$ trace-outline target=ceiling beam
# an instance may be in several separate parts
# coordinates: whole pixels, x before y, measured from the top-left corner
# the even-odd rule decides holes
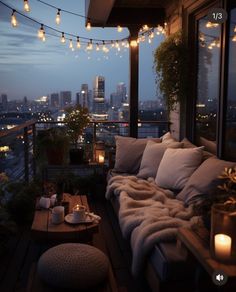
[[[91,25],[97,27],[101,27],[105,26],[105,25],[113,7],[115,2],[115,0],[106,0],[106,4],[104,6],[104,0],[85,0],[85,14],[87,17],[86,24],[89,19],[91,24]]]

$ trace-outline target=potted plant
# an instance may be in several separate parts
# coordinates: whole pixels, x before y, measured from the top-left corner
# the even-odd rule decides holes
[[[73,107],[72,106],[65,109],[66,115],[64,120],[68,130],[68,135],[69,135],[72,146],[70,150],[70,158],[71,164],[79,164],[84,162],[83,160],[84,152],[83,147],[78,144],[79,140],[82,141],[82,136],[84,132],[84,130],[90,121],[87,108],[84,108],[79,105]]]
[[[156,72],[156,82],[162,93],[168,110],[169,112],[176,109],[177,104],[185,102],[187,93],[187,50],[183,36],[181,31],[179,31],[173,34],[172,34],[165,39],[159,46],[156,50],[154,54],[154,68]]]
[[[37,138],[37,149],[38,155],[40,158],[46,155],[48,162],[48,164],[55,165],[60,165],[64,163],[65,163],[67,150],[69,146],[69,142],[68,137],[64,128],[57,127],[53,128],[52,128],[39,132]]]

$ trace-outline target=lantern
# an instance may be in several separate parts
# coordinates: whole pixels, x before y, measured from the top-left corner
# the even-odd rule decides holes
[[[103,164],[105,160],[105,146],[103,141],[99,141],[95,143],[94,156],[95,163],[96,162],[100,164]]]

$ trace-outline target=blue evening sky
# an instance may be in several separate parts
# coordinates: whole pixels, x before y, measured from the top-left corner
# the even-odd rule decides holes
[[[6,93],[9,100],[21,99],[25,96],[32,99],[55,92],[66,90],[72,90],[73,100],[75,97],[75,93],[79,91],[82,83],[88,83],[90,90],[92,87],[93,81],[96,75],[101,75],[105,77],[105,95],[108,100],[110,93],[115,91],[117,83],[124,81],[129,89],[129,49],[123,47],[120,52],[113,48],[106,55],[101,49],[98,53],[94,49],[91,53],[87,53],[84,49],[76,50],[76,42],[74,41],[75,50],[72,52],[69,48],[69,40],[65,44],[61,44],[60,39],[52,36],[47,35],[47,32],[54,33],[46,30],[46,42],[44,43],[37,38],[38,25],[17,14],[16,15],[20,25],[16,28],[13,28],[10,23],[10,19],[12,11],[5,7],[0,2],[0,93]],[[61,12],[61,23],[59,26],[55,24],[55,18],[57,10],[46,6],[36,0],[28,0],[32,11],[29,13],[23,12],[23,1],[15,0],[2,0],[6,4],[44,24],[65,32],[74,34],[83,37],[102,39],[121,39],[129,35],[128,29],[124,29],[122,33],[118,33],[116,28],[92,28],[90,32],[85,29],[85,19]],[[140,84],[139,95],[140,99],[145,100],[156,99],[156,94],[155,75],[153,69],[153,52],[163,38],[163,36],[155,36],[151,45],[147,41],[140,44]],[[44,1],[63,9],[85,15],[84,0],[72,0],[68,1],[64,0],[46,0]]]

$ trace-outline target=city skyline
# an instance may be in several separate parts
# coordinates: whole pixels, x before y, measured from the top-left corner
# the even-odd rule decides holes
[[[10,23],[11,11],[0,4],[0,38],[1,42],[0,51],[0,93],[4,93],[8,95],[8,100],[23,99],[25,95],[29,99],[33,99],[56,92],[65,91],[72,91],[72,98],[75,99],[76,94],[80,89],[81,84],[88,84],[89,88],[92,88],[93,81],[96,76],[104,76],[106,80],[106,86],[105,97],[107,101],[119,82],[124,82],[129,92],[129,48],[122,48],[120,52],[114,49],[107,53],[94,51],[87,53],[82,49],[78,50],[76,49],[72,52],[69,48],[69,41],[64,45],[60,43],[60,39],[45,34],[47,39],[45,43],[41,42],[37,37],[38,25],[16,14],[20,26],[13,28]],[[38,21],[62,31],[69,32],[74,34],[94,38],[105,39],[121,39],[128,36],[128,30],[124,28],[122,33],[117,32],[116,28],[92,28],[89,33],[85,27],[85,19],[63,13],[61,16],[62,19],[60,27],[55,24],[55,9],[49,8],[35,0],[30,1],[31,13],[22,12]],[[156,36],[151,45],[147,41],[140,44],[140,86],[139,95],[140,99],[148,100],[156,98],[156,94],[155,75],[153,69],[153,52],[164,37],[162,36]],[[80,2],[74,1],[55,1],[49,1],[52,5],[85,15],[84,1]],[[18,11],[23,11],[23,1],[12,1],[7,0],[3,1]]]

